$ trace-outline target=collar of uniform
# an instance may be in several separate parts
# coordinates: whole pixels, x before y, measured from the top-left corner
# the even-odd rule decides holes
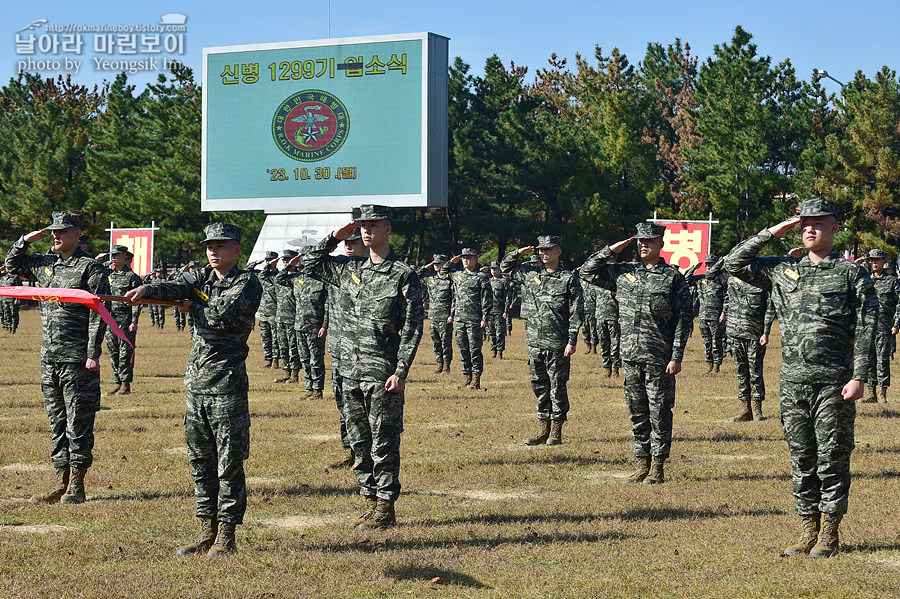
[[[58,254],[56,254],[59,263],[69,265],[73,264],[79,259],[83,257],[91,258],[91,256],[78,247],[68,259],[64,259]]]
[[[373,263],[370,256],[365,263],[364,268],[379,272],[387,272],[391,270],[393,263],[400,260],[392,248],[386,259],[379,263]]]
[[[798,266],[802,267],[823,268],[834,268],[835,265],[841,258],[835,250],[833,250],[824,258],[818,263],[814,264],[809,258],[809,254],[804,255],[799,261]]]
[[[241,272],[235,264],[225,275],[221,280],[216,277],[214,269],[207,266],[203,269],[206,270],[206,280],[214,284],[227,284],[239,275]]]
[[[550,271],[545,268],[543,268],[541,272],[538,272],[538,275],[544,277],[559,277],[562,273],[566,271],[566,269],[562,265],[558,265],[554,271]]]

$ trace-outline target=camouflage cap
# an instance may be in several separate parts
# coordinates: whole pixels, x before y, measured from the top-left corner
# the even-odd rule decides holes
[[[460,254],[462,256],[476,256],[478,255],[477,251],[473,248],[463,248]]]
[[[278,258],[278,253],[273,251],[267,251],[266,250],[264,259],[267,260],[271,260],[277,258]]]
[[[662,237],[664,236],[666,228],[664,226],[657,223],[649,222],[641,222],[636,225],[636,234],[634,235],[634,239],[652,239]]]
[[[110,252],[110,256],[121,253],[124,253],[130,257],[133,257],[133,253],[129,249],[128,247],[121,245],[115,245]]]
[[[354,241],[361,240],[361,232],[359,227],[357,226],[352,235],[345,240],[346,241]]]
[[[45,228],[48,230],[61,230],[75,227],[80,229],[83,228],[83,219],[81,215],[75,213],[54,211],[52,214],[52,223]]]
[[[299,255],[299,252],[289,249],[285,249],[282,253],[282,259],[290,260],[291,259]]]
[[[537,249],[546,249],[551,248],[557,246],[561,246],[561,237],[553,235],[545,235],[543,236],[538,236],[538,244],[534,247]]]
[[[359,216],[353,219],[358,222],[367,221],[375,221],[379,220],[390,219],[392,214],[392,210],[389,206],[375,205],[361,205],[359,208]]]
[[[532,254],[532,255],[529,260],[529,263],[533,264],[536,263],[541,263],[541,259],[540,258],[537,254]]]
[[[801,218],[806,217],[815,217],[831,215],[832,216],[836,216],[833,206],[829,201],[819,198],[803,199],[800,205],[800,211],[799,215]]]
[[[204,228],[205,238],[201,243],[206,243],[211,241],[226,240],[235,240],[240,242],[242,237],[242,230],[238,227],[228,223],[220,222],[216,222],[208,225]]]
[[[500,268],[500,265],[498,261],[491,261],[489,266],[491,267],[489,268]]]
[[[438,263],[443,263],[448,261],[448,256],[444,254],[438,253],[433,255],[433,262]]]
[[[708,254],[705,259],[705,263],[709,264],[717,262],[719,259],[719,257],[713,254]]]
[[[870,250],[867,257],[871,259],[884,259],[888,258],[888,254],[885,250],[876,248],[871,250]]]

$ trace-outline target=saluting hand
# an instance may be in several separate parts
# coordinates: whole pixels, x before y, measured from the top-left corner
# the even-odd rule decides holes
[[[633,236],[618,242],[610,246],[609,247],[610,251],[614,253],[619,253],[623,250],[632,242],[634,238]]]
[[[522,247],[517,250],[517,254],[521,256],[522,255],[526,254],[533,253],[535,249],[533,245],[529,246]]]
[[[290,267],[296,267],[299,263],[301,261],[302,257],[301,255],[294,256],[288,263],[289,268]]]
[[[333,235],[337,240],[342,241],[346,240],[353,234],[356,229],[358,225],[355,221],[351,221],[333,233]]]
[[[796,227],[800,224],[801,219],[798,215],[797,217],[792,217],[768,229],[773,236],[773,237],[780,238],[784,237],[790,230]]]
[[[451,258],[449,262],[452,264],[458,264],[461,260],[462,256],[463,255],[459,254]]]
[[[40,239],[45,235],[46,229],[39,230],[33,231],[27,234],[23,238],[26,243],[31,243]]]

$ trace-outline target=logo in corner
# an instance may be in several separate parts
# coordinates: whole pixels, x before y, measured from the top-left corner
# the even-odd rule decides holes
[[[350,125],[349,113],[343,103],[333,94],[320,90],[305,90],[291,95],[280,104],[275,113],[272,123],[272,135],[277,146],[287,156],[300,162],[314,162],[326,159],[337,153],[348,137]]]

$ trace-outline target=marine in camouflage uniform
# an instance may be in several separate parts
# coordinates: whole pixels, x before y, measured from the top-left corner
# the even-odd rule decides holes
[[[323,395],[325,372],[324,353],[325,355],[326,333],[324,325],[327,296],[325,283],[302,272],[302,266],[297,271],[297,265],[310,246],[289,262],[288,267],[275,277],[276,284],[293,288],[293,295],[295,302],[295,317],[294,328],[299,350],[299,360],[303,367],[305,378],[306,399],[322,399]]]
[[[176,306],[173,310],[174,319],[177,331],[182,331],[186,326],[186,314],[180,311]],[[187,265],[178,270],[171,273],[167,278],[168,281],[181,282],[183,276],[187,270]]]
[[[598,287],[594,285],[582,285],[584,309],[583,334],[588,354],[596,354],[599,343],[598,324],[596,312],[597,312],[597,297]]]
[[[502,276],[499,263],[495,261],[490,263],[490,289],[492,296],[492,306],[489,317],[488,326],[492,355],[501,359],[506,348],[507,321],[510,307],[513,301],[514,288],[509,280]]]
[[[879,308],[874,345],[867,377],[868,397],[865,402],[872,403],[876,402],[876,386],[880,387],[880,398],[883,403],[887,403],[887,389],[890,385],[890,362],[894,338],[900,328],[900,314],[897,310],[898,298],[898,278],[884,272],[884,265],[888,257],[887,252],[880,249],[872,249],[867,256],[872,270],[872,279],[879,302]]]
[[[520,285],[520,317],[523,321],[527,336],[528,323],[535,309],[535,301],[528,287],[524,285]],[[536,253],[529,257],[528,266],[534,269],[543,269],[543,264]]]
[[[705,262],[708,271],[702,275],[692,274],[699,267],[699,263],[684,274],[688,284],[696,295],[699,305],[698,317],[700,330],[704,345],[705,357],[708,367],[707,373],[719,372],[724,356],[725,323],[721,320],[730,275],[721,268],[723,260],[711,254],[706,257]]]
[[[274,379],[276,383],[297,383],[301,366],[295,328],[296,312],[296,303],[292,286],[276,285],[276,314],[275,318],[279,352],[283,369],[285,373],[283,377]],[[282,259],[287,269],[287,263],[300,254],[294,250],[286,249],[282,253]]]
[[[111,302],[110,313],[132,345],[130,346],[110,330],[106,330],[106,343],[110,357],[112,374],[116,386],[109,394],[130,395],[134,372],[134,357],[139,316],[141,311],[141,305],[130,306],[122,302]],[[133,254],[124,246],[118,245],[113,248],[111,255],[113,268],[107,271],[110,293],[117,296],[122,296],[129,291],[142,285],[142,280],[126,263],[133,258]]]
[[[152,326],[160,329],[159,318],[160,313],[164,314],[164,311],[158,310],[164,306],[152,305],[148,305],[148,311]],[[141,277],[141,284],[151,284],[155,279],[156,270],[155,270]]]
[[[263,350],[264,367],[268,368],[279,367],[277,363],[280,358],[276,326],[277,291],[275,285],[275,277],[278,273],[277,268],[278,253],[269,250],[263,259],[252,266],[262,287],[263,292],[258,313],[259,317],[259,329]],[[257,266],[261,266],[262,271],[256,271]]]
[[[570,409],[567,388],[570,371],[570,357],[575,353],[578,333],[584,314],[582,290],[578,277],[560,264],[561,242],[559,236],[539,236],[537,246],[521,248],[506,255],[501,262],[501,270],[522,285],[523,293],[526,288],[534,303],[526,329],[526,343],[528,347],[530,377],[532,388],[537,398],[537,412],[541,427],[538,435],[524,441],[528,445],[548,444],[559,445],[562,441],[562,428]],[[544,264],[540,268],[519,264],[518,257],[537,249]]]
[[[619,310],[615,292],[601,287],[593,286],[596,290],[596,304],[595,313],[597,324],[597,331],[602,357],[602,364],[605,370],[607,379],[613,376],[618,378],[622,365],[620,344],[621,340],[621,331],[619,321]]]
[[[344,414],[355,460],[353,469],[367,505],[365,512],[354,524],[361,529],[382,529],[396,524],[394,504],[400,493],[399,467],[405,384],[422,334],[424,318],[422,291],[416,272],[399,259],[390,247],[390,208],[364,204],[357,219],[366,245],[370,251],[369,257],[329,256],[340,241],[352,235],[356,223],[350,223],[324,239],[304,260],[304,271],[340,289],[349,299],[349,308],[343,321],[344,332],[341,336],[341,369],[344,380]]]
[[[48,502],[81,503],[85,500],[84,477],[93,460],[95,412],[100,409],[100,380],[99,359],[106,327],[99,315],[83,304],[45,301],[40,303],[42,324],[41,367],[41,384],[51,428],[52,447],[51,456],[57,475],[57,487],[48,493],[32,497],[33,501]],[[77,244],[82,227],[81,215],[63,212],[52,212],[53,222],[46,229],[32,232],[18,239],[9,250],[5,263],[9,272],[36,283],[40,287],[82,289],[98,295],[109,294],[109,285],[103,266],[84,252]],[[41,238],[46,230],[52,231],[53,253],[27,255],[29,244]]]
[[[465,378],[464,386],[479,389],[481,376],[483,369],[483,355],[482,351],[485,329],[487,328],[492,306],[492,296],[488,277],[477,269],[477,252],[472,248],[464,248],[461,253],[443,265],[437,276],[442,278],[451,280],[454,285],[450,321],[455,324],[455,335],[459,351],[462,371]],[[463,259],[468,266],[458,270],[451,269]]]
[[[2,326],[11,334],[15,334],[19,324],[19,303],[16,298],[4,297],[0,297],[0,314],[2,314]],[[0,265],[0,286],[22,286],[21,278],[16,275],[9,273],[4,265]]]
[[[434,253],[432,262],[416,271],[420,278],[422,285],[427,292],[429,303],[428,315],[430,322],[430,330],[435,358],[437,365],[436,373],[445,372],[450,372],[452,360],[453,324],[449,322],[453,301],[453,282],[449,278],[436,276],[442,267],[449,259],[447,255]],[[434,273],[429,275],[429,269]]]
[[[850,482],[850,456],[854,446],[855,400],[863,395],[878,311],[878,301],[871,279],[863,267],[840,257],[833,249],[833,236],[839,229],[831,203],[819,198],[801,202],[800,215],[761,232],[736,246],[726,258],[725,267],[736,277],[770,292],[780,324],[783,350],[781,373],[781,414],[793,472],[793,490],[803,529],[800,540],[784,551],[788,555],[808,553],[814,557],[830,557],[838,548],[838,525],[847,511]],[[774,237],[780,237],[799,224],[807,254],[801,259],[789,257],[757,257],[758,252]]]
[[[636,237],[641,261],[627,263],[607,263],[607,258],[625,248],[631,239],[604,248],[590,257],[581,268],[581,276],[583,280],[614,291],[618,302],[622,336],[621,350],[625,377],[625,396],[631,420],[637,469],[626,482],[652,484],[664,482],[664,464],[670,453],[675,399],[675,377],[680,371],[685,347],[693,326],[690,295],[683,275],[675,266],[669,265],[658,255],[663,243],[664,227],[655,223],[638,223]]]
[[[177,554],[204,552],[214,555],[235,551],[234,527],[242,523],[246,508],[246,487],[243,463],[249,456],[250,439],[249,388],[246,361],[249,350],[247,341],[255,323],[255,314],[261,301],[262,287],[255,273],[237,268],[237,259],[240,253],[241,228],[220,221],[205,227],[205,244],[210,266],[200,269],[182,282],[160,283],[139,288],[147,298],[175,301],[186,300],[187,308],[193,316],[196,328],[185,375],[186,397],[185,436],[195,489],[196,515],[200,519],[201,535],[197,542],[178,547]]]
[[[762,408],[766,393],[763,371],[765,355],[771,329],[775,316],[774,305],[767,291],[728,275],[727,294],[722,308],[727,336],[729,337],[738,385],[738,398],[741,403],[742,412],[730,420],[737,422],[755,420],[760,421],[765,419]]]

